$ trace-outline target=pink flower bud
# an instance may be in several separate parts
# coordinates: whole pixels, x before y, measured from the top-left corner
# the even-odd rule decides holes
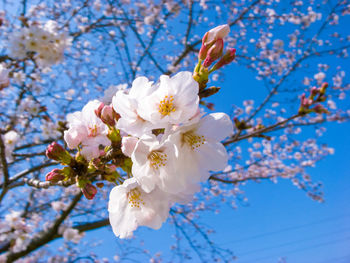
[[[210,48],[207,53],[207,55],[203,64],[203,66],[207,68],[208,67],[216,60],[221,57],[223,50],[223,48],[224,44],[222,39],[220,38],[221,39],[217,39],[215,43]]]
[[[320,104],[317,104],[313,109],[315,113],[319,113],[319,114],[323,113],[327,113],[328,115],[329,111],[325,108],[324,107],[324,106]]]
[[[200,60],[204,60],[206,58],[207,54],[208,51],[211,46],[211,45],[205,43],[207,38],[209,34],[209,32],[206,32],[206,33],[203,38],[202,41],[202,45],[198,55],[198,57]]]
[[[93,185],[89,183],[87,183],[81,190],[84,195],[88,200],[92,200],[95,196],[97,192],[97,188]]]
[[[71,163],[72,158],[70,154],[60,145],[56,142],[52,142],[47,148],[46,152],[46,156],[50,159],[61,162],[62,163],[67,165]]]
[[[221,25],[214,28],[205,33],[205,34],[202,39],[202,45],[198,55],[198,59],[203,60],[207,58],[209,49],[216,43],[218,39],[222,39],[227,36],[230,31],[230,27],[226,24],[225,25]]]
[[[216,70],[228,64],[229,64],[235,59],[236,55],[236,49],[232,48],[226,51],[226,52],[220,59],[213,67],[213,70]]]
[[[65,175],[63,171],[59,169],[56,168],[54,169],[45,176],[46,181],[57,182],[62,180],[65,179]]]
[[[215,41],[218,39],[222,39],[227,36],[230,31],[230,29],[229,25],[225,24],[224,24],[211,29],[210,31],[209,29],[207,36],[205,35],[206,38],[205,41],[206,44],[212,42],[210,41]]]
[[[115,120],[115,116],[113,108],[110,106],[104,106],[101,112],[101,116],[100,117],[103,122],[108,125],[113,126],[116,124]]]
[[[99,106],[95,111],[96,116],[100,118],[101,118],[101,114],[102,110],[104,107],[105,106],[103,102],[101,102],[101,104]]]
[[[307,108],[312,105],[313,101],[311,99],[307,98],[303,98],[302,101],[301,105],[306,108]]]

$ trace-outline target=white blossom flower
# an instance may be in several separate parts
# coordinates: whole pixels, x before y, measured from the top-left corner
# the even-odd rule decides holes
[[[16,131],[12,130],[3,135],[3,139],[5,146],[5,153],[6,157],[8,160],[12,160],[12,153],[14,149],[20,138],[20,136]]]
[[[100,152],[99,145],[108,146],[112,143],[110,141],[107,137],[108,131],[108,126],[103,123],[95,114],[95,110],[99,107],[100,103],[98,100],[94,100],[87,103],[83,108],[81,112],[80,111],[70,114],[69,113],[67,117],[68,125],[69,129],[64,132],[64,138],[69,148],[72,149],[76,148],[81,144],[81,153],[87,160],[91,160],[92,158],[96,158],[100,156]]]
[[[171,77],[164,75],[160,76],[160,82],[158,88],[150,95],[142,100],[139,106],[138,111],[139,115],[144,119],[156,124],[163,124],[165,126],[169,124],[179,124],[187,121],[197,112],[199,100],[198,93],[199,89],[198,84],[193,78],[191,72],[178,72],[175,76]]]
[[[53,209],[54,210],[57,212],[59,212],[66,209],[67,206],[68,205],[61,201],[53,201],[55,202],[51,202],[51,206]]]
[[[158,188],[155,188],[152,192],[148,193],[144,192],[135,178],[128,179],[121,185],[114,187],[110,193],[108,207],[110,224],[111,224],[114,234],[121,238],[127,238],[131,237],[134,231],[140,226],[147,226],[154,229],[159,229],[168,216],[170,206],[168,196]]]
[[[121,118],[118,120],[117,127],[128,134],[139,137],[146,133],[150,133],[153,128],[160,128],[147,121],[140,116],[139,111],[139,103],[148,95],[154,90],[153,83],[149,81],[146,77],[138,77],[133,81],[131,89],[126,91],[129,93],[127,93],[121,90],[116,93],[112,100],[112,104],[115,111],[120,114]]]
[[[218,171],[222,170],[226,167],[228,159],[227,151],[220,141],[221,141],[233,133],[233,125],[228,115],[223,113],[212,113],[202,118],[197,122],[193,121],[190,125],[184,126],[179,126],[174,133],[169,135],[169,141],[173,142],[178,150],[180,165],[177,166],[179,175],[183,173],[188,174],[194,178],[194,180],[203,181],[208,179],[209,175],[209,171]]]
[[[318,81],[316,82],[320,83],[325,79],[326,75],[324,72],[320,72],[316,74],[315,73],[314,78]]]
[[[84,232],[80,233],[79,232],[77,229],[70,228],[66,228],[63,232],[63,238],[67,241],[69,241],[73,243],[78,244],[80,240],[84,235]]]
[[[187,181],[191,179],[187,174],[178,174],[176,166],[178,165],[176,150],[175,146],[169,141],[159,142],[157,138],[153,135],[143,135],[137,143],[131,157],[133,162],[132,171],[133,175],[138,181],[144,191],[149,192],[153,190],[156,185],[163,191],[175,194],[185,189],[187,185]]]

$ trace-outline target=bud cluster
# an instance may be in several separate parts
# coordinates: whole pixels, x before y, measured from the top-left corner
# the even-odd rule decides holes
[[[43,67],[50,66],[57,63],[62,60],[63,56],[64,50],[70,46],[72,40],[66,32],[59,32],[58,27],[56,22],[52,20],[47,21],[44,25],[42,25],[36,21],[29,25],[27,20],[22,17],[22,21],[25,26],[18,31],[13,32],[9,36],[8,44],[10,53],[9,56],[18,59],[23,59],[27,57],[30,57],[34,59],[38,65]]]
[[[236,54],[236,50],[233,48],[228,49],[224,54],[224,37],[226,37],[230,31],[230,26],[226,24],[214,28],[210,30],[206,33],[202,39],[202,45],[199,52],[198,57],[198,63],[194,71],[194,78],[199,84],[200,90],[204,90],[208,81],[208,78],[211,73],[221,68],[226,65],[230,64],[235,58]],[[212,65],[215,60],[218,60],[213,66]],[[200,92],[201,98],[206,96],[201,96]],[[209,68],[211,66],[213,67]]]
[[[327,84],[326,82],[322,84],[320,88],[314,87],[311,88],[309,97],[306,97],[305,93],[304,92],[301,96],[301,101],[298,113],[301,115],[304,115],[313,112],[320,114],[323,113],[327,113],[328,115],[329,111],[319,102],[323,102],[327,100],[326,99],[325,93],[328,86],[328,82]]]

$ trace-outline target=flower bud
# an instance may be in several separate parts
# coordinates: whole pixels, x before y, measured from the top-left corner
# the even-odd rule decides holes
[[[110,126],[114,126],[116,124],[115,119],[115,113],[112,107],[110,106],[106,106],[102,108],[101,115],[100,117],[102,121],[106,124]]]
[[[206,58],[207,54],[208,51],[211,46],[211,45],[205,43],[207,38],[209,34],[209,32],[206,32],[206,33],[203,38],[202,41],[202,45],[198,55],[198,59],[203,60]]]
[[[226,51],[226,52],[220,59],[213,67],[212,71],[216,70],[228,64],[229,64],[235,59],[236,55],[236,49],[232,48]]]
[[[104,104],[102,101],[101,103],[97,109],[95,111],[96,116],[99,118],[101,118],[102,109],[103,109],[105,105]]]
[[[54,168],[56,169],[54,169],[45,176],[46,181],[57,182],[65,179],[65,175],[63,171],[60,169]]]
[[[319,114],[324,113],[329,114],[329,112],[323,105],[319,104],[317,104],[313,109],[314,112]]]
[[[56,142],[52,142],[47,148],[46,152],[46,156],[50,159],[61,162],[63,164],[68,165],[70,164],[72,160],[72,156],[70,155],[68,151],[67,151],[60,145]]]
[[[112,107],[108,105],[104,105],[104,103],[101,103],[100,105],[95,111],[96,116],[102,120],[102,122],[110,126],[114,126],[116,123],[116,119],[117,121],[120,117],[119,114],[116,113]]]
[[[230,31],[230,29],[229,25],[225,24],[223,25],[218,26],[214,28],[213,28],[207,32],[204,37],[205,37],[205,42],[206,44],[212,42],[210,41],[215,41],[219,39],[222,39],[227,36]],[[203,39],[204,41],[204,38]]]
[[[308,108],[310,107],[308,106],[311,106],[313,102],[314,101],[308,98],[306,98],[305,94],[302,94],[301,99],[301,107]]]
[[[97,192],[97,188],[93,185],[89,183],[87,183],[81,190],[84,195],[88,200],[92,200],[95,196]]]
[[[224,44],[222,39],[220,38],[221,39],[217,39],[215,43],[210,48],[207,53],[207,55],[203,64],[203,66],[207,68],[216,60],[221,57],[223,50],[223,48]]]

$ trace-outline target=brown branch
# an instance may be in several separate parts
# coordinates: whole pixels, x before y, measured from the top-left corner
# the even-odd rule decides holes
[[[9,263],[14,261],[28,254],[46,244],[54,239],[58,232],[58,230],[60,226],[69,215],[77,204],[82,196],[82,193],[78,193],[73,199],[66,210],[64,210],[60,216],[56,218],[56,219],[52,225],[52,226],[47,229],[42,231],[35,235],[24,250],[17,252],[10,252],[6,254],[5,253],[6,258],[6,262]]]
[[[278,122],[270,126],[254,131],[251,133],[242,135],[242,136],[233,135],[232,137],[223,143],[226,146],[234,142],[235,142],[252,137],[256,137],[262,134],[263,133],[268,132],[272,130],[277,127],[283,126],[284,125],[288,122],[301,116],[300,114],[296,114],[280,122]],[[238,131],[238,133],[236,134],[238,134],[242,131]]]
[[[51,181],[44,181],[44,182],[34,178],[29,179],[24,177],[23,182],[24,183],[30,186],[40,189],[40,188],[44,188],[46,189],[50,187],[51,186],[58,186],[67,187],[72,185],[75,184],[75,180],[71,178],[70,180],[66,181],[53,182]]]
[[[14,187],[14,183],[18,180],[26,175],[39,170],[46,167],[57,165],[57,163],[51,162],[47,163],[44,163],[40,165],[33,167],[29,169],[24,170],[18,173],[9,179],[8,184],[9,182],[9,188],[13,188]],[[23,183],[22,181],[20,185],[24,185],[24,181]],[[3,187],[3,184],[1,184],[0,187]],[[16,186],[18,186],[17,184]]]
[[[209,180],[217,181],[228,184],[237,184],[243,182],[252,180],[269,179],[273,178],[275,176],[255,177],[249,177],[237,179],[232,180],[224,179],[213,175],[209,177]]]
[[[5,195],[8,190],[9,179],[9,175],[8,166],[6,158],[5,144],[4,143],[2,134],[0,132],[0,159],[2,168],[3,178],[2,191],[0,195],[0,204]]]

